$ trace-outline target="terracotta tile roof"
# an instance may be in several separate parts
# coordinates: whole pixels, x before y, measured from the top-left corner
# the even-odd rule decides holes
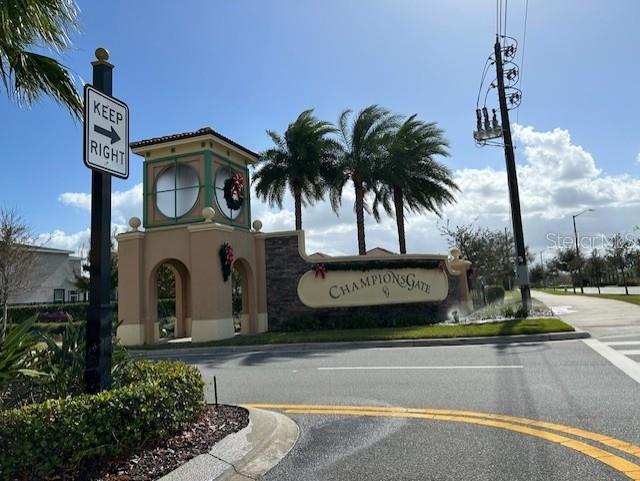
[[[132,142],[130,144],[130,148],[135,149],[141,147],[153,145],[179,140],[206,135],[211,135],[241,150],[255,159],[259,159],[259,154],[245,147],[222,135],[209,127],[205,127],[195,131],[186,132],[148,139]]]

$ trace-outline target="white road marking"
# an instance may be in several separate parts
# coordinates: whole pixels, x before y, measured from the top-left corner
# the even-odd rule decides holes
[[[618,350],[618,352],[624,355],[640,355],[640,350]]]
[[[627,375],[640,384],[640,365],[620,352],[605,344],[596,339],[591,338],[589,339],[582,339],[583,342]]]
[[[599,339],[614,339],[623,338],[636,337],[640,337],[640,332],[636,332],[636,333],[627,334],[609,335],[602,336],[598,336]]]
[[[438,370],[461,369],[521,369],[525,366],[521,365],[464,365],[462,366],[362,366],[340,367],[320,367],[316,370],[327,371],[336,371],[359,370]]]
[[[616,341],[614,342],[605,342],[606,345],[611,346],[631,345],[640,345],[640,341]]]

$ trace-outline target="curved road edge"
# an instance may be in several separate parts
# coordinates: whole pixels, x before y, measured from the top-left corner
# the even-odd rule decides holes
[[[249,424],[241,430],[226,437],[214,445],[208,453],[197,456],[170,473],[161,478],[160,481],[242,481],[259,479],[284,458],[293,447],[299,438],[299,429],[297,424],[290,418],[280,413],[254,408],[247,408],[249,412]]]

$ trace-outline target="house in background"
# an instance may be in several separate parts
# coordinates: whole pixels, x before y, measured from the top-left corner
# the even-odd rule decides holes
[[[76,274],[80,275],[82,271],[82,259],[73,255],[72,251],[36,246],[31,246],[31,250],[36,255],[36,259],[30,272],[26,283],[28,287],[18,294],[9,297],[9,304],[37,304],[84,302],[86,295],[75,286]]]

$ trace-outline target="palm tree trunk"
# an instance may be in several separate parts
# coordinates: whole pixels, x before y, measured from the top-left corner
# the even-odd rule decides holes
[[[301,188],[298,186],[294,186],[294,194],[295,216],[295,230],[302,230],[302,216],[301,193]]]
[[[364,189],[362,183],[358,181],[354,181],[355,193],[355,201],[356,217],[357,227],[358,243],[359,255],[365,255],[366,253],[365,235],[364,224]]]
[[[406,254],[406,244],[404,223],[403,200],[403,192],[400,186],[394,184],[393,189],[393,197],[395,209],[398,234],[399,246],[401,254]]]

